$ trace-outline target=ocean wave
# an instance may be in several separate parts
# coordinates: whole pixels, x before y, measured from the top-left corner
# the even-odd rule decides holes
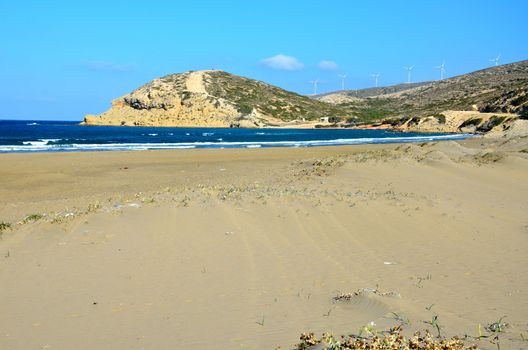
[[[180,149],[203,148],[250,148],[273,147],[304,147],[327,146],[349,145],[362,144],[385,143],[426,142],[430,141],[466,139],[472,135],[466,134],[456,134],[452,135],[410,136],[375,138],[362,138],[319,140],[295,141],[246,141],[226,142],[222,141],[216,142],[185,142],[163,143],[126,143],[104,144],[50,144],[49,141],[55,142],[61,139],[41,139],[37,141],[24,141],[22,145],[4,145],[0,146],[0,152],[31,152],[54,151],[118,151]]]
[[[41,125],[39,123],[33,122],[31,123],[26,123],[26,125],[30,126]]]
[[[39,139],[35,141],[34,140],[26,141],[22,141],[23,146],[24,145],[35,146],[41,146],[48,145],[51,141],[52,143],[55,142],[62,140],[60,139]]]

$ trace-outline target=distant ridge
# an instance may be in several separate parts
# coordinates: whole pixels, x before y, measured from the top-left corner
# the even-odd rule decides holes
[[[364,89],[355,91],[340,91],[315,97],[319,100],[344,108],[350,113],[364,119],[375,119],[392,116],[413,116],[417,117],[441,112],[445,110],[473,110],[484,112],[513,113],[523,115],[528,114],[528,60],[489,68],[439,81],[410,84],[401,84],[389,87]]]
[[[375,87],[353,90],[348,90],[331,92],[317,95],[312,97],[316,99],[321,99],[326,96],[330,96],[334,94],[341,94],[346,96],[364,98],[385,95],[402,91],[407,90],[424,85],[431,83],[429,80],[425,82],[407,83],[403,83],[395,85],[380,87]]]

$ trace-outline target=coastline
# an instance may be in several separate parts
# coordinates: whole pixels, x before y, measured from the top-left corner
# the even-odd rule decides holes
[[[450,139],[463,139],[471,136],[470,134],[450,133],[432,133],[428,132],[412,133],[393,132],[388,130],[357,130],[342,128],[303,129],[299,128],[268,128],[264,129],[236,128],[180,128],[120,127],[116,126],[92,128],[77,125],[71,122],[66,123],[51,121],[46,123],[20,122],[11,121],[0,124],[0,153],[100,151],[156,150],[163,149],[228,148],[308,147],[387,143],[421,142]]]
[[[413,322],[406,331],[427,327],[423,322],[438,314],[443,335],[475,334],[477,329],[507,314],[508,332],[501,340],[501,348],[519,348],[523,343],[518,334],[525,329],[527,277],[517,271],[525,265],[527,189],[528,154],[527,138],[493,139],[478,137],[459,142],[451,141],[416,144],[396,144],[301,148],[169,150],[160,151],[0,154],[2,185],[0,189],[0,219],[13,225],[1,233],[0,252],[1,313],[0,320],[4,326],[3,343],[7,349],[51,347],[61,349],[76,347],[84,333],[85,348],[109,349],[138,347],[168,349],[176,344],[191,349],[292,347],[303,331],[346,333],[372,322],[381,330],[398,324],[392,312]],[[374,287],[393,296],[366,294],[344,303],[331,302],[336,295]],[[495,347],[484,340],[479,344],[483,349]]]

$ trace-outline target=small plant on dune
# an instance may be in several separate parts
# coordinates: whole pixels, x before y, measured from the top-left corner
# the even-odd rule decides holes
[[[378,332],[375,327],[376,325],[372,320],[371,322],[364,326],[359,329],[359,335],[360,337],[364,335],[362,334],[366,334],[368,336],[375,336]]]
[[[90,203],[87,208],[86,213],[90,213],[95,212],[101,207],[99,203]]]
[[[327,311],[328,312],[322,315],[325,317],[329,317],[333,308],[331,308]]]
[[[390,313],[394,316],[395,320],[399,322],[399,327],[403,327],[405,325],[411,325],[411,321],[409,318],[405,318],[398,314],[394,312],[392,312]]]
[[[508,324],[502,321],[507,316],[503,316],[498,320],[488,325],[485,329],[491,332],[490,338],[490,342],[496,345],[497,346],[497,350],[500,350],[500,339],[499,335],[504,332],[508,326]]]
[[[9,223],[7,223],[3,221],[1,221],[0,224],[0,240],[2,237],[3,231],[4,231],[11,228],[11,224]]]
[[[39,220],[44,216],[40,214],[32,214],[27,216],[26,216],[23,221],[24,224],[26,224],[30,222],[34,222]]]
[[[422,288],[423,286],[421,285],[422,281],[429,280],[433,279],[432,278],[432,277],[429,273],[427,276],[423,277],[418,276],[417,278],[418,282],[417,281],[416,285],[418,288]]]
[[[521,331],[520,336],[521,340],[525,342],[528,342],[528,338],[524,336],[524,335]]]
[[[505,332],[507,327],[510,326],[502,320],[507,316],[503,316],[498,320],[490,324],[483,328],[481,324],[478,324],[477,329],[478,335],[474,337],[466,335],[466,338],[472,338],[476,340],[481,340],[488,339],[491,344],[495,344],[498,350],[500,350],[500,334]],[[521,340],[526,341],[521,332],[520,334]]]
[[[11,224],[3,221],[1,221],[0,224],[0,232],[2,232],[3,231],[11,228]]]
[[[327,345],[326,348],[330,350],[342,349],[341,348],[341,342],[335,339],[332,333],[323,333],[323,342]]]
[[[493,333],[503,333],[508,326],[508,324],[502,321],[507,316],[502,316],[500,319],[490,324],[486,327],[487,330]]]
[[[424,323],[428,324],[436,328],[436,329],[438,333],[437,337],[440,339],[441,337],[441,327],[438,322],[438,315],[434,315],[431,320],[432,321],[424,321]]]

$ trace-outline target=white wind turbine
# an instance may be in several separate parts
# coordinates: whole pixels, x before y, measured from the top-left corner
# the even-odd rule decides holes
[[[347,74],[342,74],[344,75],[339,74],[338,75],[341,79],[341,90],[345,91],[345,80],[347,76]]]
[[[317,95],[317,85],[319,82],[319,80],[317,79],[314,80],[309,82],[310,83],[313,85],[313,95]]]
[[[375,87],[378,87],[378,79],[381,74],[379,73],[375,73],[377,74],[371,74],[372,78],[373,76],[375,80]]]
[[[436,66],[435,68],[440,69],[440,80],[443,80],[444,79],[445,67],[445,62],[443,62],[440,66]]]
[[[494,65],[497,66],[501,56],[501,54],[499,54],[496,58],[488,60],[491,62],[494,62]]]
[[[404,66],[403,68],[408,71],[407,72],[408,77],[407,82],[409,85],[411,82],[411,72],[414,67],[414,65],[411,66]]]

